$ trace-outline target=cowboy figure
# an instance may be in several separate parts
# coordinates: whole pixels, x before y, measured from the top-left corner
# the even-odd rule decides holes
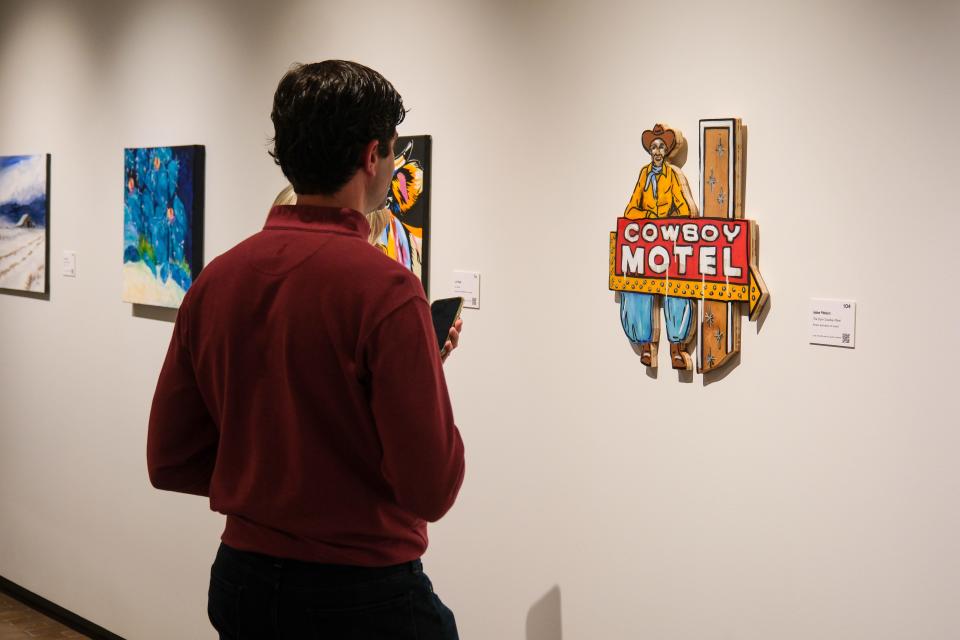
[[[642,169],[630,201],[623,216],[632,219],[699,216],[685,177],[677,167],[666,161],[678,147],[678,133],[658,123],[654,128],[643,132],[641,140],[644,149],[650,154],[652,161]],[[649,367],[656,367],[659,333],[654,314],[658,313],[654,294],[620,292],[621,320],[628,339],[639,347],[642,363]],[[694,300],[666,296],[663,304],[668,338],[671,352],[671,364],[674,369],[692,369],[692,361],[686,346],[692,335],[695,312]],[[685,144],[680,135],[680,144]]]

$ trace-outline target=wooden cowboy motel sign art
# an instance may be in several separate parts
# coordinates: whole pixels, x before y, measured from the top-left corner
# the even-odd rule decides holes
[[[687,180],[678,166],[686,156],[686,141],[681,133],[660,123],[643,133],[641,141],[652,161],[642,169],[629,204],[610,236],[609,288],[618,293],[623,330],[647,367],[657,367],[660,338],[660,316],[663,312],[672,368],[691,371],[694,359],[690,351],[695,336],[697,371],[708,372],[724,366],[740,350],[741,304],[751,319],[757,319],[769,296],[757,265],[757,226],[743,215],[743,144],[740,119],[700,120],[700,203],[693,202]]]

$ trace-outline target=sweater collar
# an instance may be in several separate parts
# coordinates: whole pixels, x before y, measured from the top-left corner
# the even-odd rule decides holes
[[[369,236],[370,228],[365,216],[354,210],[346,208],[325,207],[306,205],[278,205],[271,208],[264,230],[298,230],[343,233],[360,237],[365,239]]]

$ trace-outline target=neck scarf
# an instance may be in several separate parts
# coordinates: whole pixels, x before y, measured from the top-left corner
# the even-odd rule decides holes
[[[663,165],[661,164],[658,168],[652,164],[644,187],[644,191],[652,186],[653,197],[658,198],[658,178],[663,172]]]

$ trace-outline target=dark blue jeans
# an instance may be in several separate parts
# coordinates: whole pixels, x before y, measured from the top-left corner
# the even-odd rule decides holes
[[[371,568],[310,563],[283,559],[237,550],[221,544],[211,571],[208,607],[208,615],[221,640],[459,640],[454,615],[436,596],[419,560],[389,567]]]

